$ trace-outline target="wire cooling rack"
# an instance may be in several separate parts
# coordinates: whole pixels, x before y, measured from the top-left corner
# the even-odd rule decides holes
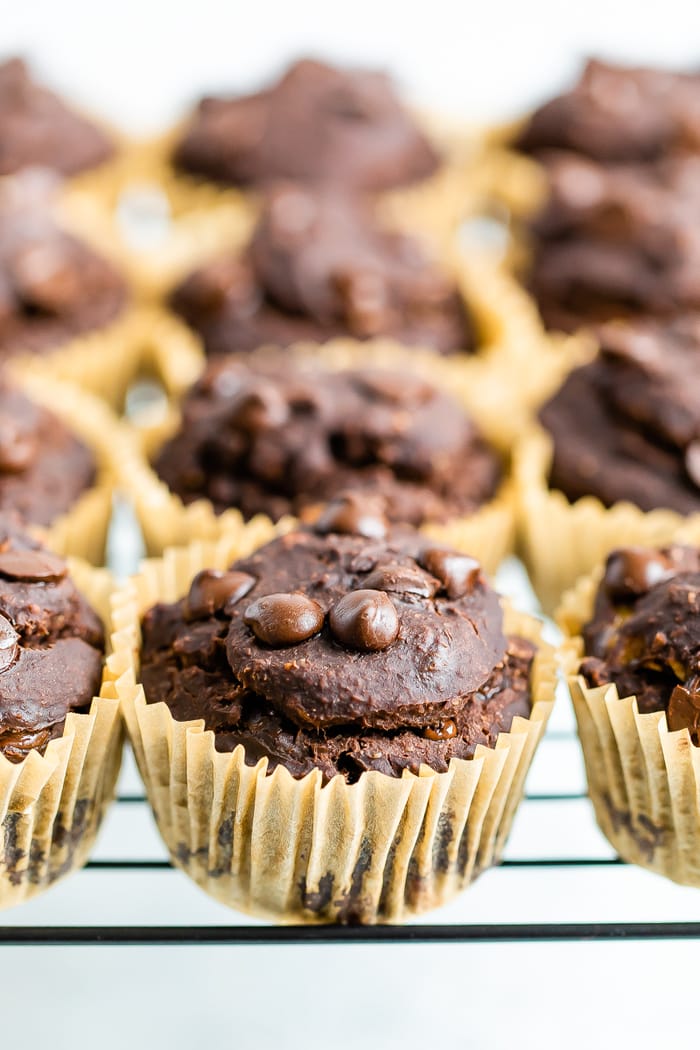
[[[125,945],[290,944],[297,943],[542,941],[592,939],[700,937],[700,894],[622,862],[597,827],[585,791],[585,775],[570,702],[562,686],[545,738],[538,749],[501,865],[486,872],[456,900],[405,925],[369,927],[276,926],[233,912],[209,898],[172,864],[154,822],[132,754],[127,748],[115,802],[109,811],[87,867],[30,902],[1,915],[0,945]],[[112,564],[121,574],[131,569],[139,552],[135,533],[122,508],[113,531]],[[511,595],[520,607],[532,610],[536,606],[523,567],[512,558],[496,580],[500,590]]]

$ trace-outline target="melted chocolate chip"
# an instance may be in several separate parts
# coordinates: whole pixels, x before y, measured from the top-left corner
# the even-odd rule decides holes
[[[0,614],[0,672],[5,671],[12,665],[17,655],[19,636],[9,620]]]
[[[0,552],[0,576],[8,579],[29,582],[56,582],[64,578],[67,573],[67,567],[63,559],[45,551],[21,550],[10,549]]]
[[[395,593],[408,594],[414,594],[424,597],[433,597],[438,587],[437,580],[416,568],[399,564],[385,564],[368,575],[364,581],[365,588]]]
[[[245,611],[244,620],[259,640],[274,648],[298,644],[310,638],[322,629],[324,618],[324,611],[318,603],[300,593],[277,593],[257,598]]]
[[[330,612],[329,622],[333,636],[346,647],[364,651],[379,651],[388,648],[397,638],[399,631],[399,618],[395,607],[390,598],[382,590],[362,589],[350,593],[342,597]]]
[[[668,578],[674,574],[673,564],[662,552],[643,548],[627,548],[612,552],[607,560],[603,583],[610,598],[620,600],[644,594],[660,581]]]
[[[314,530],[322,534],[331,532],[362,536],[373,539],[381,539],[385,537],[388,529],[388,522],[384,512],[384,502],[381,498],[350,493],[330,502],[314,524]]]
[[[699,676],[694,676],[684,685],[677,685],[673,690],[670,697],[667,712],[668,728],[672,731],[688,728],[694,743],[698,744],[698,731],[700,727],[700,680]]]
[[[255,583],[255,578],[248,574],[235,571],[224,571],[207,569],[199,572],[193,579],[185,604],[185,614],[188,619],[198,619],[210,616],[236,603],[248,593]]]
[[[287,402],[278,387],[272,383],[261,379],[254,385],[243,389],[237,397],[230,419],[234,426],[253,433],[276,428],[283,425],[288,420],[289,410]]]
[[[426,739],[438,741],[453,739],[457,734],[457,727],[455,722],[450,719],[444,719],[433,726],[429,726],[424,729],[423,735]]]
[[[421,553],[420,558],[421,563],[430,573],[441,581],[450,599],[455,599],[464,595],[476,584],[481,571],[479,562],[470,556],[458,554],[453,551],[437,548],[428,548]]]

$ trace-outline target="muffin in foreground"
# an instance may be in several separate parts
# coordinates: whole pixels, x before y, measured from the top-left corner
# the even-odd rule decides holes
[[[556,606],[562,593],[620,544],[651,545],[668,541],[687,517],[691,520],[700,512],[697,429],[700,418],[700,390],[697,363],[700,350],[700,329],[696,313],[666,319],[615,322],[598,328],[599,352],[592,361],[571,371],[561,387],[540,411],[541,428],[533,428],[522,440],[514,456],[514,473],[518,492],[526,559],[538,595],[549,612]]]
[[[396,920],[446,901],[499,857],[522,791],[525,774],[553,701],[554,663],[535,622],[503,608],[473,558],[435,544],[410,528],[385,532],[369,506],[362,518],[364,536],[348,530],[346,520],[281,536],[248,557],[237,559],[230,543],[169,552],[114,599],[115,653],[109,664],[158,823],[174,861],[208,892],[229,905],[286,922],[370,922]],[[139,635],[142,688],[133,684]]]
[[[388,335],[407,345],[415,345],[445,353],[473,350],[475,341],[472,321],[455,279],[425,252],[420,240],[382,225],[366,201],[335,186],[319,188],[290,183],[279,184],[265,195],[252,237],[245,249],[211,260],[186,277],[172,292],[169,303],[202,337],[207,354],[248,352],[263,346],[286,346],[303,341],[320,343],[342,334],[363,340]]]
[[[117,702],[99,698],[105,646],[105,624],[91,603],[106,617],[110,583],[104,574],[76,562],[72,567],[28,536],[16,517],[0,511],[0,804],[3,813],[0,858],[0,907],[26,900],[85,863],[106,806],[112,796],[120,762],[122,737]]]
[[[700,885],[700,809],[697,790],[700,717],[700,644],[698,596],[700,592],[700,549],[676,544],[661,548],[621,548],[610,553],[604,569],[584,578],[564,599],[557,618],[571,639],[568,645],[569,682],[585,758],[589,791],[600,827],[623,858],[686,884]]]

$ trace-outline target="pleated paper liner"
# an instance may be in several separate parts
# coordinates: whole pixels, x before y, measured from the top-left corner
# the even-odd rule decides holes
[[[123,450],[128,450],[130,440],[122,425],[103,402],[73,385],[36,373],[16,377],[17,384],[30,399],[50,410],[70,428],[92,451],[97,462],[97,476],[95,485],[86,491],[67,512],[46,528],[38,530],[45,543],[60,554],[76,556],[98,565],[103,563],[107,536],[112,510],[112,498]]]
[[[9,907],[30,899],[86,863],[106,808],[113,797],[121,759],[123,732],[118,703],[113,697],[93,698],[89,714],[68,713],[62,736],[49,742],[44,755],[32,750],[20,763],[12,763],[0,753],[0,907]],[[103,617],[108,629],[108,592],[112,589],[109,574],[72,560],[70,571],[80,591]]]
[[[581,576],[589,572],[615,547],[630,545],[658,545],[669,541],[685,521],[700,520],[700,516],[686,519],[672,510],[661,509],[645,512],[629,502],[620,502],[607,509],[596,497],[587,496],[571,502],[559,491],[548,488],[548,479],[553,453],[552,439],[542,427],[534,424],[520,440],[514,452],[513,466],[522,553],[536,593],[545,612],[552,613],[566,590]]]
[[[692,745],[688,729],[670,732],[664,711],[640,714],[635,696],[620,698],[615,685],[590,688],[577,672],[583,653],[582,626],[590,619],[596,590],[603,571],[599,568],[579,581],[563,598],[556,617],[568,637],[562,651],[584,756],[589,792],[600,828],[622,858],[683,884],[700,886],[700,749]],[[700,529],[693,527],[696,544],[700,539]]]
[[[204,499],[185,505],[159,478],[148,462],[177,428],[180,419],[177,409],[173,405],[153,419],[148,413],[131,428],[130,451],[122,458],[121,484],[133,502],[149,555],[159,555],[166,547],[181,545],[196,539],[213,540],[241,528],[242,518],[238,511],[232,508],[217,516],[211,503]],[[339,369],[368,365],[418,374],[448,391],[475,417],[487,439],[507,458],[509,443],[498,417],[488,416],[488,405],[503,399],[502,387],[489,370],[475,361],[472,368],[462,367],[431,353],[407,349],[390,341],[381,340],[365,343],[338,338],[322,346],[297,346],[284,353],[294,354],[302,369],[321,363],[324,368]],[[493,498],[470,515],[457,517],[445,523],[432,523],[426,528],[434,538],[450,542],[478,558],[488,572],[493,572],[513,548],[515,511],[512,485],[506,480]],[[253,519],[258,527],[269,532],[275,527],[262,514]],[[513,426],[516,410],[502,407],[509,425]],[[263,348],[254,353],[260,358],[278,352]]]
[[[395,922],[447,902],[501,856],[534,751],[543,733],[553,703],[556,675],[553,651],[541,641],[537,621],[506,608],[506,629],[536,641],[539,647],[532,675],[532,711],[529,719],[515,718],[510,733],[501,733],[493,750],[479,745],[472,761],[453,760],[447,773],[439,774],[425,767],[396,779],[377,772],[364,773],[353,786],[336,776],[324,787],[318,770],[297,781],[281,766],[267,776],[265,760],[247,767],[242,746],[231,753],[216,752],[213,733],[204,731],[202,721],[176,722],[164,703],[148,705],[136,678],[141,615],[157,601],[173,601],[185,594],[193,575],[203,567],[227,567],[239,554],[235,540],[167,551],[163,559],[151,561],[113,600],[114,652],[107,664],[158,825],[173,861],[207,893],[231,907],[281,922]]]

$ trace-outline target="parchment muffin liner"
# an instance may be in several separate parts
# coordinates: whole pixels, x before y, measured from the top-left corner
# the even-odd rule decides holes
[[[590,688],[577,672],[584,650],[581,628],[590,619],[602,570],[599,566],[564,595],[556,617],[567,637],[562,649],[562,661],[566,670],[583,752],[590,796],[600,828],[623,859],[687,885],[700,886],[700,749],[692,745],[688,729],[670,732],[664,711],[641,714],[635,696],[619,697],[616,685]],[[700,529],[693,529],[696,544],[700,539]]]
[[[554,698],[556,671],[553,651],[541,641],[537,622],[506,607],[506,629],[536,641],[539,647],[532,675],[532,711],[529,719],[515,718],[510,732],[500,734],[494,749],[479,746],[472,761],[454,760],[442,775],[422,766],[419,776],[407,772],[399,779],[376,772],[364,773],[350,786],[339,775],[323,787],[319,770],[296,781],[282,766],[267,775],[267,759],[248,767],[242,746],[231,753],[216,752],[213,732],[204,730],[202,720],[176,722],[164,702],[149,705],[137,680],[141,615],[157,601],[173,601],[185,594],[193,575],[203,567],[226,567],[240,554],[235,540],[168,550],[163,559],[150,561],[113,599],[114,651],[108,661],[107,676],[112,678],[154,814],[174,864],[187,873],[205,892],[229,906],[283,923],[362,922],[398,921],[446,902],[500,858],[536,747],[544,731]]]
[[[14,377],[17,386],[33,401],[45,407],[57,417],[91,449],[97,462],[97,477],[94,485],[83,493],[69,510],[46,527],[34,529],[45,543],[59,554],[75,556],[97,565],[103,564],[107,537],[112,511],[112,497],[116,484],[120,460],[130,445],[129,435],[107,406],[97,398],[70,384],[34,372]]]
[[[13,763],[0,753],[0,908],[13,906],[31,898],[86,863],[106,809],[113,797],[121,760],[123,731],[118,702],[112,697],[93,698],[89,713],[69,713],[61,736],[49,742],[44,755],[32,750],[20,763]],[[78,561],[70,561],[69,568],[77,587],[103,618],[108,633],[111,578],[105,570],[96,570]]]
[[[187,505],[160,480],[149,462],[179,425],[179,412],[172,403],[165,411],[159,409],[155,418],[148,413],[132,424],[128,451],[124,451],[120,476],[122,486],[133,502],[149,555],[158,555],[167,547],[185,544],[195,539],[212,540],[240,530],[243,520],[238,510],[230,509],[218,516],[209,500],[201,499]],[[321,363],[324,368],[337,370],[364,365],[420,374],[458,399],[477,421],[488,441],[507,458],[509,444],[499,419],[488,413],[488,405],[505,401],[504,388],[492,369],[476,360],[460,365],[432,353],[406,348],[386,339],[363,343],[339,338],[321,346],[300,344],[288,350],[304,368]],[[472,554],[492,573],[513,548],[515,524],[514,490],[507,477],[493,498],[469,515],[456,517],[444,523],[430,523],[423,527],[431,536]],[[190,338],[169,342],[170,352],[161,351],[163,366],[167,371],[166,387],[177,389],[184,378],[191,383],[195,364]],[[291,517],[275,526],[262,514],[252,520],[264,532],[289,527]],[[521,404],[503,409],[509,426],[513,426]],[[275,353],[272,348],[262,348],[244,359],[253,361]],[[169,318],[166,325],[176,334]]]
[[[627,545],[658,545],[670,540],[685,522],[700,521],[700,515],[685,519],[674,511],[661,509],[645,512],[631,503],[621,501],[607,509],[597,497],[585,496],[571,503],[561,491],[549,489],[548,480],[553,452],[552,438],[541,426],[533,424],[518,443],[513,455],[513,471],[522,554],[535,590],[544,611],[551,614],[566,590],[581,576],[589,572],[615,547]]]

